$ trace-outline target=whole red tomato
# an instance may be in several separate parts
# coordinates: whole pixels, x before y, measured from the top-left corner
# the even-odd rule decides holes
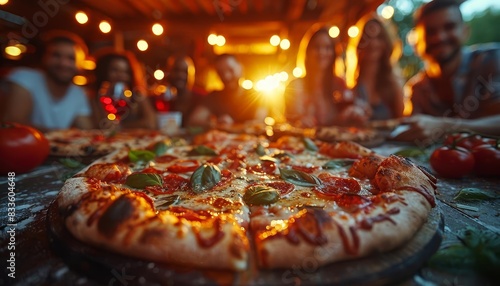
[[[444,146],[435,150],[432,154],[430,158],[430,163],[432,167],[437,173],[443,177],[450,178],[460,178],[469,173],[473,170],[474,166],[474,157],[471,152],[461,147],[456,147]]]
[[[463,133],[455,133],[449,135],[445,138],[444,145],[454,146],[458,146],[466,149],[471,151],[475,147],[481,145],[488,144],[495,145],[495,139],[483,137],[477,134]]]
[[[477,175],[482,176],[500,176],[500,151],[499,146],[494,146],[487,144],[483,144],[485,145],[480,145],[473,148],[472,153],[474,157],[475,161],[475,165],[474,170]]]
[[[49,143],[48,141],[41,132],[31,127],[14,123],[0,123],[0,157],[2,161],[0,165],[0,174],[7,174],[8,172],[23,173],[27,172],[38,166],[45,160],[49,153]]]

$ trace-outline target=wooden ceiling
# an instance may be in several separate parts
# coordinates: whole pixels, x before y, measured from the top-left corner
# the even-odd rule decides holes
[[[141,1],[135,0],[81,0],[70,2],[72,6],[88,9],[108,17],[119,23],[139,23],[155,19],[175,22],[211,24],[216,23],[230,23],[239,22],[252,23],[270,21],[280,21],[323,20],[336,20],[333,18],[340,18],[349,22],[356,21],[360,16],[369,11],[373,11],[384,0],[182,0],[145,0]]]

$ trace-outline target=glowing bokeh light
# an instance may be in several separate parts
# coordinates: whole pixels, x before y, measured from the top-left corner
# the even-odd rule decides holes
[[[20,48],[16,46],[6,46],[4,50],[7,55],[15,57],[19,56],[21,53],[22,52]]]
[[[290,45],[290,41],[287,39],[283,39],[280,43],[280,48],[284,50],[285,50],[289,49],[291,44]]]
[[[155,79],[160,80],[162,80],[164,77],[164,73],[163,71],[158,69],[159,70],[155,70],[154,73],[154,75]]]
[[[88,21],[88,17],[86,13],[82,11],[78,11],[75,15],[75,18],[78,23],[83,24],[87,23]]]
[[[278,46],[280,44],[281,40],[279,36],[278,35],[275,35],[271,36],[270,40],[270,44],[273,46]]]
[[[303,75],[303,71],[302,68],[298,67],[295,67],[292,72],[293,76],[299,78],[297,77],[301,77]]]
[[[162,34],[163,34],[164,30],[163,26],[161,25],[162,24],[156,23],[152,26],[152,30],[153,34],[157,35],[158,36]]]
[[[330,37],[333,38],[337,38],[340,34],[340,30],[337,26],[334,26],[330,27],[330,28],[328,32]]]
[[[358,36],[359,32],[359,28],[356,26],[351,26],[348,30],[348,35],[349,37],[354,38]]]
[[[109,22],[105,21],[101,21],[99,25],[99,29],[100,29],[102,33],[109,33],[111,30],[111,26]]]
[[[137,42],[137,48],[141,51],[146,51],[148,49],[148,45],[147,41],[146,41],[142,39]]]

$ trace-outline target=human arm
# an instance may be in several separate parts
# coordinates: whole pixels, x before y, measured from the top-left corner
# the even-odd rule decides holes
[[[316,117],[306,114],[306,104],[304,98],[304,94],[303,83],[300,79],[296,79],[288,84],[286,88],[284,93],[285,109],[285,117],[288,122],[295,125],[299,125],[302,127],[313,127],[317,125]]]
[[[156,113],[150,102],[147,97],[139,97],[138,108],[139,118],[134,120],[122,121],[122,127],[128,129],[142,128],[147,129],[157,129]]]
[[[194,127],[209,127],[211,123],[211,121],[212,115],[210,111],[206,106],[202,105],[197,105],[194,109],[189,118],[187,122],[187,126]]]
[[[404,119],[404,123],[408,124],[408,129],[402,132],[393,138],[394,140],[412,142],[418,145],[429,145],[441,139],[445,134],[456,131],[465,130],[472,132],[489,135],[500,135],[500,112],[499,114],[475,119],[467,119],[440,117],[435,117],[427,115],[417,115]]]
[[[33,125],[31,121],[31,115],[33,108],[33,101],[30,92],[22,86],[12,82],[7,83],[7,92],[5,96],[5,101],[6,105],[4,108],[4,113],[2,116],[2,120],[5,121],[15,122],[28,125]]]

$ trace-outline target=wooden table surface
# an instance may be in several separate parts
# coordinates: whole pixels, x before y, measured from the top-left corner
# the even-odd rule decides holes
[[[9,221],[8,208],[8,177],[0,177],[0,227],[1,233],[0,258],[4,266],[0,280],[0,285],[98,285],[82,273],[69,268],[65,263],[50,247],[46,217],[49,205],[56,197],[68,172],[67,168],[54,159],[49,159],[46,163],[29,173],[15,176],[15,216]],[[467,187],[474,187],[493,193],[500,194],[500,178],[492,178],[488,179],[471,176],[458,180],[444,179],[440,178],[438,184],[438,200],[437,204],[444,216],[445,224],[441,248],[457,243],[457,234],[466,227],[470,227],[500,233],[500,200],[486,200],[464,203],[474,209],[469,210],[458,207],[453,198],[458,191]],[[476,272],[458,273],[452,273],[434,269],[424,265],[414,276],[397,283],[401,285],[488,285],[488,280]],[[15,235],[15,279],[8,276],[9,271],[6,264],[10,254],[9,244],[13,231]],[[408,146],[386,143],[373,149],[384,155],[388,155]],[[138,284],[142,281],[129,282],[118,272],[113,274],[116,278],[109,281],[108,285],[133,285]]]

